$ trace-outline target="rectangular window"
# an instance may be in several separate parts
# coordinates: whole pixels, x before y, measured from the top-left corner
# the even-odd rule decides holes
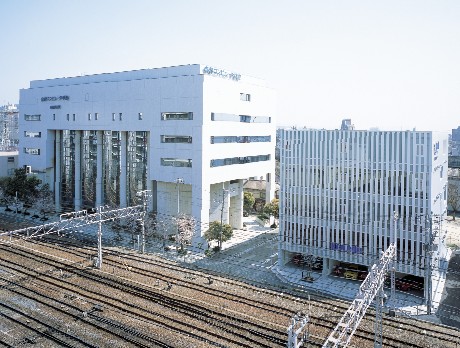
[[[143,113],[138,113],[138,120],[143,120]]]
[[[271,123],[271,117],[265,116],[260,116],[238,115],[232,114],[218,113],[211,113],[211,120],[214,121],[223,121],[234,122],[255,123]]]
[[[164,120],[193,120],[193,112],[166,112],[161,114],[161,119]]]
[[[184,136],[166,135],[161,135],[161,142],[164,143],[192,143],[192,137],[190,136]]]
[[[119,113],[119,121],[122,121],[122,113]]]
[[[99,114],[97,113],[95,113],[94,119],[97,120],[98,120]]]
[[[14,162],[14,157],[8,157],[7,159],[8,163],[14,163],[15,161]]]
[[[53,114],[53,120],[56,120],[56,116],[57,115]]]
[[[24,137],[35,137],[40,138],[41,136],[41,132],[24,131]]]
[[[37,114],[31,115],[25,114],[24,117],[25,121],[40,121],[41,119],[41,114]]]
[[[161,158],[161,166],[183,167],[192,167],[192,159],[186,159],[168,158]]]
[[[270,160],[270,155],[260,155],[256,156],[234,157],[230,158],[214,159],[210,161],[210,166],[213,167],[225,166],[229,165],[238,164],[243,164],[257,162],[262,161],[266,161]]]
[[[70,114],[67,114],[67,121],[70,121]]]
[[[261,142],[270,142],[271,140],[271,136],[211,136],[211,144],[224,143],[242,143]]]
[[[112,113],[112,121],[115,121],[116,115],[115,113]]]
[[[14,175],[15,169],[13,168],[10,169],[9,170],[8,168],[7,173],[9,176]]]
[[[88,113],[88,120],[91,121],[91,113]]]
[[[32,155],[40,155],[40,149],[38,148],[24,148],[24,153]]]
[[[76,114],[73,114],[73,121],[77,120],[76,119]]]
[[[250,101],[251,99],[251,95],[249,94],[244,93],[240,93],[240,100],[243,101]]]

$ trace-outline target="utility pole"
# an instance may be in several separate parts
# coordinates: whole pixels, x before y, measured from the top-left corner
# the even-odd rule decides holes
[[[145,251],[145,217],[147,213],[147,204],[149,195],[147,194],[151,191],[148,190],[144,190],[137,193],[137,195],[141,197],[142,201],[142,212],[141,216],[138,221],[140,221],[141,227],[141,240],[142,238],[140,245],[139,244],[140,253],[144,253]]]
[[[98,254],[97,258],[96,267],[99,269],[101,269],[102,265],[102,214],[103,206],[99,206],[98,208],[99,212],[98,219]]]
[[[225,185],[223,182],[222,197],[222,202],[221,215],[221,219],[219,237],[219,252],[221,252],[222,248],[222,240],[223,222],[223,216],[225,200]]]
[[[432,265],[431,267],[433,249],[432,248],[434,239],[433,232],[433,214],[432,212],[428,218],[429,220],[428,239],[426,245],[426,275],[425,280],[426,278],[427,296],[426,304],[427,306],[427,315],[431,315],[432,303]]]
[[[300,348],[303,344],[303,343],[308,341],[309,335],[308,328],[309,322],[309,316],[307,315],[302,316],[301,313],[295,315],[291,320],[291,325],[287,328],[288,337],[287,348]],[[307,329],[305,332],[305,327],[307,327]],[[300,340],[299,338],[300,335]]]

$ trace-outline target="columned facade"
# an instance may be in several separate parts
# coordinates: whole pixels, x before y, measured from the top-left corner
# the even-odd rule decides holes
[[[18,165],[30,165],[33,171],[46,172],[45,178],[53,178],[50,185],[55,191],[55,200],[58,211],[72,211],[106,205],[113,207],[126,207],[137,203],[136,192],[147,189],[153,190],[149,208],[165,218],[172,218],[179,213],[192,214],[198,223],[196,238],[200,237],[212,221],[223,221],[237,228],[242,228],[242,180],[256,176],[274,177],[275,109],[275,92],[262,80],[207,66],[196,64],[172,67],[37,81],[32,81],[29,88],[20,91],[20,126],[25,132],[21,138],[22,150]],[[267,185],[267,201],[273,197],[273,185],[269,179],[271,185]]]

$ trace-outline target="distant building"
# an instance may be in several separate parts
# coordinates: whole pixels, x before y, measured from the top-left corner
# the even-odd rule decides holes
[[[14,170],[18,168],[18,152],[16,151],[0,151],[0,177],[3,177],[10,176],[14,175]]]
[[[410,274],[421,277],[427,277],[427,263],[433,263],[433,277],[446,257],[445,232],[441,223],[446,217],[447,181],[447,135],[429,132],[338,131],[320,130],[284,130],[281,134],[280,244],[279,265],[288,265],[297,254],[311,255],[323,258],[323,273],[328,274],[342,262],[366,266],[372,265],[379,257],[380,253],[388,248],[392,235],[396,234],[397,250],[396,275]],[[432,257],[427,252],[427,245],[432,245]],[[430,218],[433,224],[430,230]]]
[[[147,189],[152,191],[151,209],[166,217],[182,213],[191,214],[199,223],[202,231],[206,230],[210,221],[222,221],[238,228],[242,228],[243,198],[243,179],[262,175],[269,183],[266,200],[270,200],[273,193],[275,134],[275,92],[262,80],[203,65],[189,65],[46,80],[30,81],[30,87],[20,91],[20,119],[21,135],[20,164],[28,166],[54,189],[57,209],[74,211],[104,205],[125,207],[136,203],[136,192]]]
[[[460,126],[458,127],[456,128],[458,129],[452,129],[452,141],[460,142]]]
[[[256,179],[249,179],[244,182],[243,187],[243,191],[246,192],[252,193],[255,199],[254,209],[258,211],[262,210],[264,206],[267,201],[266,196],[267,198],[267,188],[271,190],[271,185],[267,185],[267,181],[263,179],[258,180]],[[275,189],[273,198],[278,198],[279,192],[279,185],[275,183]]]
[[[351,119],[343,119],[342,121],[340,130],[354,130],[355,128],[353,124],[351,123]]]
[[[16,104],[8,104],[0,107],[0,151],[18,151],[18,118],[19,112]]]
[[[449,154],[453,156],[460,156],[460,127],[456,128],[458,129],[452,129],[452,133],[450,141],[450,149]]]

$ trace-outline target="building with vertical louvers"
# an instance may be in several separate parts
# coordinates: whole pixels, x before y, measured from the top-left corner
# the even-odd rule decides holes
[[[447,156],[448,146],[447,135],[430,132],[407,131],[307,130],[281,130],[280,197],[280,241],[279,264],[287,266],[301,255],[312,255],[323,259],[323,274],[328,276],[338,265],[347,264],[362,268],[373,264],[390,244],[392,234],[396,236],[397,253],[396,272],[399,277],[408,274],[420,277],[426,284],[437,271],[446,256],[444,219],[446,215],[447,175]]]

